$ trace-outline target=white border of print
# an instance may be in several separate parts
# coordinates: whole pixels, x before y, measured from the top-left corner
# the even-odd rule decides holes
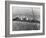
[[[30,5],[22,5],[16,4],[18,5],[14,4],[10,4],[10,34],[20,34],[31,33],[42,33],[43,29],[43,20],[42,22],[43,18],[42,20],[43,16],[42,18],[43,15],[43,11],[42,13],[43,7],[42,6]],[[16,6],[23,7],[39,7],[40,9],[40,30],[36,30],[24,31],[12,31],[12,6]]]

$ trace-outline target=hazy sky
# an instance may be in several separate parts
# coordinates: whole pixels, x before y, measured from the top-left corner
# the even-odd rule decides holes
[[[32,12],[32,8],[30,7],[25,7],[13,6],[12,9],[12,13],[14,18],[16,15],[21,16],[26,16],[31,17],[33,15]],[[33,11],[34,15],[39,16],[40,14],[40,8],[33,8]]]

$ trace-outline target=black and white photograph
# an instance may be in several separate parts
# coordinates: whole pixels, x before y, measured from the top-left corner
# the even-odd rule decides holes
[[[12,4],[10,5],[10,14],[11,16],[10,16],[11,18],[10,19],[12,23],[10,27],[14,33],[15,30],[17,34],[17,30],[19,33],[20,31],[27,31],[27,32],[30,31],[29,33],[31,32],[32,33],[33,32],[33,33],[37,31],[37,32],[41,32],[42,30],[43,25],[41,25],[41,18],[43,17],[41,15],[42,15],[42,6],[36,6],[36,5],[20,5],[20,4]],[[12,27],[12,28],[11,28]]]
[[[40,30],[40,8],[36,7],[23,7],[19,6],[21,7],[17,6],[13,6],[12,9],[12,30],[15,31],[19,31],[28,30],[26,31],[31,30]]]

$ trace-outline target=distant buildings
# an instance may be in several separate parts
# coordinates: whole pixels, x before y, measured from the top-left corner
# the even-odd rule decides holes
[[[14,21],[18,21],[29,22],[35,22],[40,23],[40,21],[32,19],[33,20],[29,20],[29,18],[25,16],[21,16],[23,17],[16,16],[13,20]]]
[[[25,21],[29,20],[26,16],[22,16],[22,17],[17,16],[12,20],[15,21]]]

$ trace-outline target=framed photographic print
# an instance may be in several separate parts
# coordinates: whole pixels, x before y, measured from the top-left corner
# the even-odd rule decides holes
[[[15,37],[22,36],[26,36],[39,35],[44,35],[45,31],[44,33],[44,19],[45,11],[44,13],[45,8],[44,7],[44,3],[39,3],[31,2],[27,2],[13,1],[5,1],[5,36],[8,37]]]

